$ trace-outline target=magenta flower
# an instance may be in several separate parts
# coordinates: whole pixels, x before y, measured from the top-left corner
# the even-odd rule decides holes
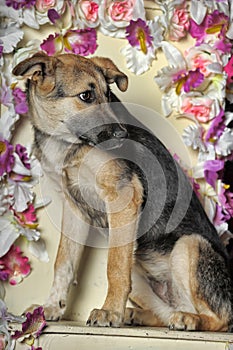
[[[14,88],[12,93],[14,98],[15,109],[16,113],[20,114],[24,114],[28,112],[27,98],[25,93],[19,88]]]
[[[189,71],[188,75],[185,81],[183,86],[184,92],[188,93],[192,89],[197,87],[203,83],[204,79],[204,75],[201,73],[199,68],[197,68],[197,69],[193,71]]]
[[[8,7],[12,7],[13,9],[18,10],[24,8],[30,8],[35,5],[36,1],[37,0],[6,0],[5,2]]]
[[[216,181],[220,175],[217,173],[224,169],[224,160],[207,160],[204,164],[204,175],[206,182],[210,184],[214,189],[215,187]]]
[[[88,29],[68,30],[64,36],[64,42],[65,50],[66,52],[70,52],[83,56],[89,56],[87,55],[92,54],[96,51],[97,47],[97,39],[96,30],[93,28],[86,28]]]
[[[206,136],[205,138],[207,142],[211,142],[213,143],[217,141],[218,139],[222,134],[226,126],[225,126],[224,122],[225,116],[223,108],[222,110],[221,108],[220,112],[214,119],[210,125],[210,126],[206,134]]]
[[[129,25],[126,28],[126,37],[128,40],[131,46],[136,47],[140,47],[141,51],[145,54],[147,53],[147,49],[152,46],[152,42],[153,38],[150,34],[150,31],[148,26],[145,21],[140,18],[137,21],[131,20]]]
[[[26,147],[25,147],[20,144],[16,144],[15,148],[15,152],[19,155],[19,157],[23,164],[27,169],[30,169],[31,168],[30,161],[28,156]]]
[[[233,83],[233,54],[224,68],[224,70],[227,74],[227,84],[229,84]]]
[[[190,19],[190,28],[189,30],[192,37],[197,39],[201,43],[206,36],[206,35],[211,34],[217,34],[218,38],[223,38],[225,35],[228,28],[229,19],[230,18],[223,13],[222,13],[217,10],[216,10],[211,14],[206,15],[202,23],[201,24],[197,24],[193,19]]]
[[[14,215],[17,221],[21,226],[32,229],[36,229],[38,225],[34,205],[30,203],[25,211],[21,212],[15,212],[14,210]]]
[[[15,285],[22,281],[23,278],[27,276],[30,272],[31,268],[27,257],[23,256],[22,257],[22,252],[18,246],[12,245],[10,249],[7,253],[7,254],[0,258],[0,279],[4,281],[9,280],[10,285]]]
[[[224,223],[230,220],[231,216],[225,211],[224,210],[221,206],[217,204],[216,206],[216,210],[214,219],[213,221],[214,225],[219,226]]]
[[[46,322],[45,320],[43,307],[38,307],[32,312],[34,313],[27,312],[25,316],[26,316],[26,320],[22,325],[22,331],[16,331],[14,335],[12,337],[13,339],[17,339],[22,338],[26,336],[32,341],[32,345],[34,343],[34,339],[38,338],[42,332],[42,331],[46,326]]]
[[[40,46],[42,50],[43,50],[50,56],[51,56],[62,51],[63,45],[63,39],[61,35],[57,33],[53,34],[55,35],[50,34],[47,39],[44,40]]]
[[[13,150],[13,146],[6,140],[0,139],[0,176],[1,176],[6,173],[10,173],[14,165],[15,159],[14,161]]]

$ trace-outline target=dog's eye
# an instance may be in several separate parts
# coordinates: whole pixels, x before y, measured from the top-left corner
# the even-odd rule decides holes
[[[84,92],[83,92],[78,95],[81,100],[85,102],[90,103],[94,101],[94,95],[93,91],[88,90]]]

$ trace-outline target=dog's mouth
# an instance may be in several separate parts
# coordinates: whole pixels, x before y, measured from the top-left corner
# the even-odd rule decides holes
[[[108,131],[110,130],[102,130],[97,133],[93,132],[93,130],[84,134],[80,135],[79,138],[83,143],[88,144],[88,145],[93,147],[97,147],[103,150],[111,150],[120,148],[128,137],[128,133],[126,129],[123,127],[119,127],[114,130]]]

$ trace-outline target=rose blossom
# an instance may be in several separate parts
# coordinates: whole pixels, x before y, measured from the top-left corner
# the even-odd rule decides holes
[[[132,19],[134,4],[135,6],[135,0],[131,0],[119,1],[119,0],[111,3],[111,4],[109,7],[108,12],[113,21],[129,21]]]
[[[178,41],[185,36],[189,28],[190,23],[189,22],[189,18],[188,11],[184,8],[178,8],[176,9],[175,9],[174,13],[171,19],[170,28],[170,32],[169,36],[171,40],[176,41]]]
[[[213,102],[212,100],[206,97],[202,98],[202,97],[191,98],[189,97],[185,97],[182,103],[181,109],[182,113],[193,116],[200,122],[205,123],[209,121],[210,117],[211,106]]]
[[[99,7],[97,3],[93,1],[85,0],[81,0],[79,3],[79,5],[81,9],[83,14],[87,21],[92,22],[96,22],[98,17],[98,11]]]
[[[38,11],[42,13],[49,11],[47,10],[55,6],[56,4],[56,0],[36,0],[36,6],[35,4],[37,11]]]

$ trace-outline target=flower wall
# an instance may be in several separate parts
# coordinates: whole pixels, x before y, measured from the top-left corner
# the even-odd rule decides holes
[[[167,64],[154,75],[154,83],[162,92],[161,108],[165,119],[173,116],[187,120],[189,124],[184,129],[182,135],[184,144],[196,153],[197,159],[196,165],[185,170],[210,219],[233,255],[231,245],[233,221],[233,94],[233,58],[232,54],[233,24],[233,8],[230,0],[152,0],[146,2],[154,14],[152,19],[148,19],[143,0],[24,0],[0,0],[0,11],[3,17],[0,32],[0,57],[1,79],[0,99],[3,106],[0,121],[0,272],[1,289],[6,282],[14,285],[26,278],[31,271],[30,261],[20,247],[20,238],[26,240],[29,251],[42,261],[49,261],[45,243],[41,236],[39,223],[37,219],[37,209],[50,203],[48,198],[37,198],[34,193],[34,187],[42,175],[40,164],[31,153],[30,145],[14,144],[13,139],[16,134],[20,119],[29,118],[26,97],[21,85],[11,73],[13,66],[41,49],[49,55],[69,52],[85,56],[94,55],[99,44],[98,39],[99,32],[109,37],[113,46],[115,38],[122,39],[121,54],[124,58],[126,75],[128,71],[138,77],[151,70],[161,52],[166,56]],[[28,41],[25,36],[25,27],[40,31],[45,27],[49,29],[49,33],[39,40],[35,39]],[[7,328],[8,320],[5,316],[4,331],[0,323],[0,341],[8,342],[9,349],[12,343],[7,336]],[[187,39],[192,43],[185,51],[180,48]]]

